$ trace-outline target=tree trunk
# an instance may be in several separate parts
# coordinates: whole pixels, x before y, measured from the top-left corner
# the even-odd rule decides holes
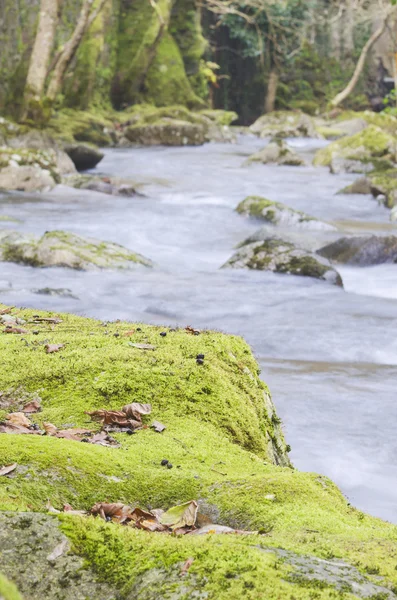
[[[25,111],[29,113],[29,105],[33,102],[38,103],[42,100],[49,61],[53,46],[58,17],[58,0],[41,0],[38,27],[29,66],[25,88]]]
[[[343,24],[344,24],[343,35],[343,44],[344,58],[348,64],[353,62],[354,50],[354,13],[353,0],[346,0],[346,9],[344,13]]]
[[[93,6],[95,0],[85,0],[80,13],[74,32],[60,53],[51,77],[47,93],[47,97],[53,101],[61,91],[65,74],[73,59],[87,30],[91,25],[102,9],[107,0],[101,0],[94,11]]]
[[[274,111],[278,85],[279,81],[279,75],[275,69],[273,68],[270,73],[268,83],[264,109],[265,113],[269,113]]]
[[[336,107],[344,101],[353,91],[358,81],[363,70],[368,53],[377,40],[379,39],[385,30],[389,17],[397,9],[394,7],[388,12],[381,25],[371,36],[363,48],[355,69],[353,76],[344,90],[335,96],[331,103],[332,107]]]

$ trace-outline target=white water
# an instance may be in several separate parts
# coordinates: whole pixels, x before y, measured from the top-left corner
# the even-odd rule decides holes
[[[173,325],[195,325],[243,335],[252,345],[285,426],[286,437],[293,449],[291,456],[296,468],[324,473],[336,481],[355,506],[397,523],[397,438],[393,429],[397,420],[397,264],[368,268],[340,268],[346,291],[322,282],[304,278],[249,271],[219,270],[220,266],[232,255],[234,246],[261,226],[233,212],[237,204],[248,195],[256,194],[277,200],[325,220],[337,223],[342,229],[367,232],[397,231],[388,221],[389,212],[369,197],[336,195],[354,176],[332,176],[324,169],[255,165],[243,168],[244,159],[264,143],[256,139],[244,138],[236,145],[209,145],[197,148],[108,150],[96,173],[129,177],[142,184],[143,198],[118,198],[60,187],[43,196],[0,195],[0,212],[22,220],[21,225],[1,222],[0,226],[43,234],[44,230],[61,229],[118,242],[156,261],[156,269],[121,272],[84,273],[65,269],[36,269],[0,262],[0,301],[10,304],[65,311],[107,319],[121,318]],[[44,287],[69,288],[78,299],[38,295],[31,290]],[[309,158],[318,142],[294,139],[294,145]]]

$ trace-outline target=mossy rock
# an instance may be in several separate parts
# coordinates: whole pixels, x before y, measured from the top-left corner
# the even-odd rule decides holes
[[[57,164],[58,160],[57,153],[53,150],[41,150],[13,148],[0,148],[0,189],[16,191],[24,191],[28,192],[45,191],[51,190],[61,179]]]
[[[376,198],[381,195],[385,197],[385,205],[389,208],[393,208],[397,203],[397,169],[390,169],[378,172],[376,171],[369,175],[369,179],[372,195]]]
[[[204,598],[208,600],[275,598],[291,600],[374,597],[395,598],[397,527],[353,509],[329,478],[290,469],[279,421],[250,349],[241,338],[208,331],[193,335],[185,330],[166,330],[167,336],[159,336],[164,328],[119,322],[105,324],[79,317],[19,309],[13,314],[24,320],[27,331],[23,336],[0,334],[2,400],[35,393],[42,398],[42,411],[31,417],[34,422],[50,421],[60,427],[87,425],[86,410],[102,408],[116,409],[133,400],[153,404],[152,417],[167,427],[161,435],[145,428],[132,436],[115,434],[122,447],[109,448],[45,436],[0,434],[0,454],[2,464],[18,463],[14,473],[0,479],[0,511],[18,511],[0,515],[8,551],[2,561],[3,574],[14,579],[28,600],[35,598],[28,575],[50,569],[47,598],[76,598],[73,580],[91,581],[93,588],[81,588],[90,600],[101,598],[96,579],[104,583],[110,598],[152,600],[160,598]],[[201,512],[220,524],[260,531],[259,535],[211,535],[178,537],[141,531],[90,517],[60,515],[58,531],[56,517],[45,516],[47,501],[60,510],[66,501],[78,509],[88,509],[98,500],[120,501],[144,508],[165,508],[193,498],[198,500]],[[45,354],[44,343],[65,344],[60,353]],[[130,345],[132,341],[154,345],[156,350],[146,351]],[[56,316],[62,320],[56,325],[36,319]],[[187,558],[194,559],[186,575],[180,575]],[[173,462],[173,470],[159,464],[164,457]],[[196,364],[197,353],[205,354],[204,365]],[[77,555],[86,560],[76,574]],[[60,558],[52,558],[56,547]],[[31,549],[23,555],[20,547]],[[70,545],[61,547],[67,537]]]
[[[236,112],[217,109],[218,110],[212,109],[201,110],[200,113],[212,120],[217,124],[221,126],[229,126],[238,119],[238,115]]]
[[[66,267],[81,270],[114,269],[126,269],[141,265],[147,267],[154,266],[150,260],[119,245],[111,242],[106,242],[92,238],[86,238],[62,231],[53,231],[47,232],[40,238],[6,230],[0,231],[0,260],[18,263],[36,267]]]
[[[103,112],[83,111],[68,109],[64,109],[61,111],[54,112],[46,128],[47,132],[56,138],[66,142],[83,142],[102,147],[112,146],[116,144],[117,132],[116,134],[117,113],[110,110]]]
[[[362,131],[354,135],[346,137],[333,142],[326,147],[321,149],[316,153],[313,164],[317,166],[331,166],[334,159],[358,162],[365,166],[368,162],[371,166],[366,170],[370,170],[374,168],[374,161],[383,161],[386,168],[390,163],[390,161],[394,162],[396,158],[396,141],[394,136],[384,131],[378,127],[371,125]]]
[[[247,215],[264,221],[270,224],[282,227],[295,227],[303,229],[308,229],[328,231],[337,230],[334,226],[310,216],[303,212],[294,209],[282,203],[269,200],[265,198],[257,196],[249,196],[237,206],[236,211],[240,214]]]
[[[302,137],[319,138],[321,137],[317,131],[314,120],[310,116],[299,111],[294,112],[284,111],[276,111],[262,116],[250,126],[250,131],[255,134],[260,136],[261,138],[270,137],[286,138],[291,137]]]
[[[364,195],[368,195],[372,193],[372,189],[370,179],[367,177],[360,177],[351,184],[340,190],[337,194],[344,194],[348,195],[353,194]]]
[[[3,575],[0,572],[0,600],[23,600],[16,586]]]
[[[339,274],[327,260],[309,251],[299,247],[291,241],[274,236],[265,234],[262,240],[251,242],[249,239],[242,243],[236,252],[225,264],[222,268],[243,268],[309,277],[322,280],[335,285],[343,287],[342,279]]]
[[[306,164],[304,159],[299,154],[293,150],[281,139],[274,139],[264,149],[251,155],[244,163],[245,166],[259,162],[265,164],[274,163],[283,166],[303,166]]]

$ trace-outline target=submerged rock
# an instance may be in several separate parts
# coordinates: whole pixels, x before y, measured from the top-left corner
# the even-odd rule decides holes
[[[313,164],[317,166],[329,166],[334,173],[338,173],[344,171],[349,172],[366,173],[374,169],[386,168],[390,168],[396,160],[396,142],[394,136],[373,125],[352,136],[345,137],[330,144],[316,153]]]
[[[249,196],[237,206],[236,211],[241,214],[248,215],[265,221],[270,224],[285,227],[295,227],[305,229],[310,229],[328,231],[333,231],[337,229],[334,226],[310,216],[303,212],[293,209],[282,203],[276,202],[257,196]]]
[[[344,237],[318,250],[317,253],[335,263],[352,265],[365,266],[397,262],[397,236],[363,236],[361,237]]]
[[[115,177],[102,177],[87,175],[76,175],[78,176],[67,177],[63,178],[63,184],[79,189],[88,190],[115,196],[133,197],[134,196],[143,196],[136,188],[138,184],[128,179]]]
[[[139,265],[147,267],[154,266],[150,260],[119,245],[111,242],[106,242],[92,238],[84,238],[74,234],[61,231],[46,232],[41,238],[4,230],[0,234],[0,260],[19,263],[37,267],[66,267],[81,270],[110,269],[127,269]]]
[[[293,150],[281,139],[277,139],[272,141],[262,150],[254,154],[247,159],[244,164],[248,165],[254,162],[260,162],[264,164],[275,163],[279,165],[292,166],[303,166],[306,164],[303,158]]]
[[[269,137],[279,137],[281,138],[296,137],[321,138],[322,136],[317,132],[314,120],[307,114],[296,112],[280,111],[263,115],[250,127],[250,131],[262,138]]]
[[[309,277],[323,280],[336,285],[343,287],[342,279],[339,274],[332,266],[329,261],[309,251],[299,247],[292,242],[271,235],[260,241],[249,243],[245,243],[222,267],[243,268]]]
[[[85,144],[78,143],[80,144],[66,144],[64,147],[65,152],[73,162],[75,166],[78,171],[82,171],[90,169],[95,167],[103,158],[104,154],[96,148],[92,146]]]

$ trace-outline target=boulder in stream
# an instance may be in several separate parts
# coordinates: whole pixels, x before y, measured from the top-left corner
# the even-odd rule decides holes
[[[259,162],[264,164],[273,163],[286,166],[303,166],[306,164],[303,158],[293,150],[281,139],[274,139],[262,150],[252,155],[245,161],[244,165],[248,165],[252,163]]]
[[[50,191],[60,180],[60,174],[57,167],[57,156],[54,150],[15,149],[7,148],[0,148],[0,188],[5,190],[29,192]]]
[[[309,115],[299,112],[277,111],[259,117],[249,128],[250,132],[255,134],[262,138],[270,137],[289,138],[303,137],[304,138],[321,138],[322,136],[317,132],[314,120]]]
[[[65,267],[80,270],[115,269],[128,269],[140,265],[147,267],[153,266],[152,261],[113,242],[106,242],[92,238],[84,238],[75,234],[61,231],[46,232],[41,238],[3,229],[0,233],[0,260],[18,263],[36,267]]]
[[[332,262],[340,264],[363,266],[368,266],[386,263],[397,263],[397,236],[376,236],[371,236],[349,237],[344,237],[318,250],[317,253],[321,256],[326,258]]]
[[[225,264],[222,268],[244,268],[309,277],[323,280],[335,285],[343,287],[343,283],[339,274],[332,266],[329,261],[305,249],[299,247],[291,241],[270,235],[259,241],[249,243],[245,242]]]
[[[82,171],[94,168],[103,158],[104,154],[99,150],[91,145],[80,143],[74,144],[66,144],[64,147],[65,152],[73,162],[78,171]]]
[[[396,154],[397,146],[395,137],[391,134],[375,126],[371,125],[362,131],[352,136],[345,137],[330,144],[316,153],[313,163],[316,166],[329,166],[333,173],[347,172],[356,173],[367,173],[373,170],[391,168],[396,160]]]
[[[310,216],[303,212],[294,209],[282,203],[269,200],[265,198],[257,196],[249,196],[237,206],[236,211],[241,214],[260,219],[270,224],[282,227],[292,227],[296,228],[329,231],[335,231],[336,227]]]
[[[129,179],[116,177],[102,177],[91,175],[80,175],[64,177],[62,181],[64,185],[72,187],[76,189],[88,190],[115,196],[131,197],[136,196],[142,196],[143,194],[138,191],[137,188],[139,184]]]

